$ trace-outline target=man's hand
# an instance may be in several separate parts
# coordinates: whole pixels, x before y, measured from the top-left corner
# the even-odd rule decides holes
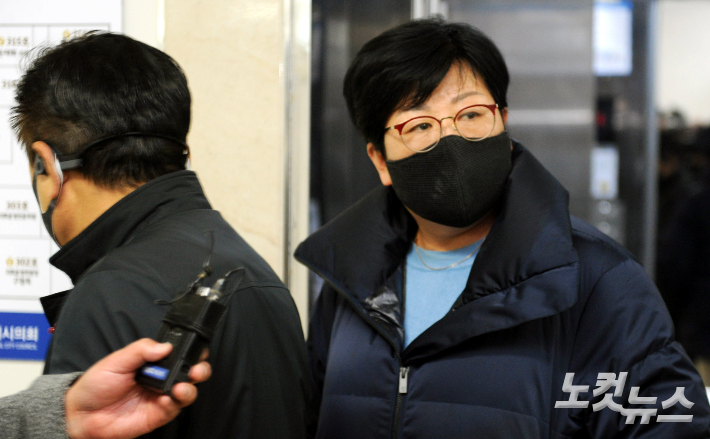
[[[149,432],[165,424],[176,417],[181,408],[193,403],[197,395],[197,388],[191,383],[179,383],[172,387],[173,398],[147,389],[136,383],[135,372],[145,363],[159,360],[167,356],[173,347],[167,343],[161,344],[151,339],[141,339],[111,354],[98,362],[85,372],[69,389],[66,394],[66,422],[68,436],[73,439],[94,438],[132,438]],[[203,361],[190,369],[189,378],[195,382],[200,382],[209,378],[211,371],[210,365]]]

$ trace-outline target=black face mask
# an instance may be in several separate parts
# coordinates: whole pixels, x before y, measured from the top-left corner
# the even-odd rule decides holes
[[[413,212],[425,219],[443,225],[460,228],[472,225],[492,209],[502,194],[507,178],[512,168],[511,141],[506,131],[498,135],[474,142],[457,135],[450,135],[442,138],[437,146],[429,152],[416,154],[399,160],[387,161],[387,166],[392,182],[393,189],[402,203]]]

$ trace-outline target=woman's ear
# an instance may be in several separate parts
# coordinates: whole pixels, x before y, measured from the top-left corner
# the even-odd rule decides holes
[[[384,186],[390,186],[392,183],[390,175],[388,169],[386,165],[386,161],[382,153],[375,147],[373,143],[367,143],[367,152],[369,157],[376,169],[379,175],[381,181]]]

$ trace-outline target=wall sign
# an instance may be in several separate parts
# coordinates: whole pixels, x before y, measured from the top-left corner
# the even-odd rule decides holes
[[[48,259],[58,249],[45,231],[31,185],[28,161],[12,130],[9,119],[11,107],[15,105],[14,94],[23,69],[31,59],[37,48],[51,46],[91,30],[121,32],[122,8],[121,0],[66,0],[59,2],[48,0],[9,0],[0,2],[0,358],[15,359],[43,360],[49,341],[48,325],[38,299],[43,296],[72,288],[69,278],[49,264]]]

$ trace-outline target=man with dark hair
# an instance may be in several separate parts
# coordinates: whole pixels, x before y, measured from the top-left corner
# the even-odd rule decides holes
[[[55,330],[46,360],[45,373],[54,374],[84,370],[97,360],[141,337],[155,337],[168,307],[159,305],[175,298],[195,279],[207,258],[215,274],[207,284],[234,268],[245,268],[241,282],[226,282],[224,290],[228,309],[209,346],[214,378],[201,386],[199,400],[173,422],[151,434],[155,438],[302,437],[306,386],[305,346],[296,307],[290,295],[273,271],[209,204],[194,173],[184,169],[190,153],[185,142],[190,122],[190,96],[184,74],[169,55],[122,35],[99,33],[77,38],[40,53],[19,82],[13,114],[13,125],[32,163],[32,181],[46,227],[61,249],[49,261],[70,276],[74,289],[41,299],[48,319]]]
[[[299,245],[295,256],[326,280],[313,312],[308,340],[314,398],[310,410],[310,431],[318,438],[660,438],[709,438],[710,406],[699,376],[681,346],[674,339],[673,326],[659,294],[647,274],[626,250],[586,223],[569,215],[567,191],[522,145],[510,138],[506,130],[508,73],[503,58],[491,39],[467,25],[425,19],[404,24],[381,34],[363,46],[346,73],[344,93],[353,121],[365,138],[367,152],[383,184]]]

